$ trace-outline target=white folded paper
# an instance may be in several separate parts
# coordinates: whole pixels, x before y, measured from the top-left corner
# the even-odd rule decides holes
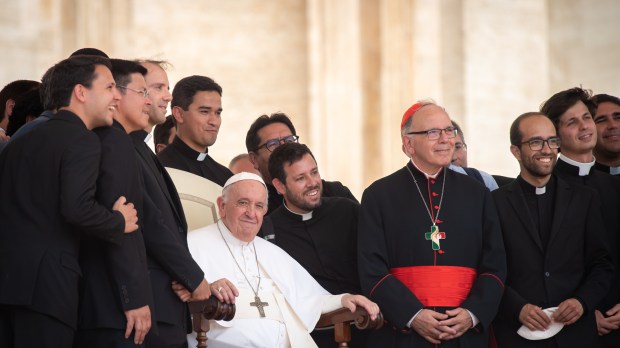
[[[564,324],[555,322],[551,318],[552,314],[556,311],[558,307],[551,307],[542,310],[552,321],[550,325],[547,329],[543,331],[537,330],[532,331],[524,325],[523,325],[518,329],[517,333],[522,337],[529,340],[540,340],[549,338],[555,335],[563,328]]]

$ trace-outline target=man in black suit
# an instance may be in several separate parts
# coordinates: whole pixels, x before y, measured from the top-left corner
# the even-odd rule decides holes
[[[283,204],[283,198],[272,184],[272,178],[269,172],[268,163],[272,152],[281,144],[285,143],[298,142],[300,137],[297,134],[294,126],[288,116],[283,113],[276,113],[269,115],[262,115],[253,122],[248,131],[246,137],[246,146],[250,159],[254,166],[260,173],[266,184],[268,189],[268,210],[267,215]],[[336,181],[328,181],[322,180],[322,197],[342,197],[357,201],[348,188],[341,183]],[[269,232],[265,232],[265,227],[271,223],[267,218],[259,235],[269,236]]]
[[[78,257],[81,234],[97,237],[99,246],[120,245],[124,235],[137,229],[137,216],[132,204],[125,204],[125,197],[118,197],[107,206],[98,205],[95,195],[101,149],[99,139],[90,130],[96,127],[109,126],[112,122],[112,110],[116,107],[118,95],[114,88],[115,83],[110,70],[110,62],[107,58],[79,56],[64,60],[55,65],[49,84],[50,98],[60,109],[52,119],[31,132],[10,143],[0,155],[0,190],[4,198],[0,201],[0,316],[0,347],[72,347],[78,312],[78,281],[81,274]]]
[[[80,256],[80,262],[84,275],[81,285],[78,330],[76,341],[76,347],[128,347],[142,343],[151,326],[151,318],[152,296],[150,288],[142,228],[134,233],[124,237],[121,245],[102,248],[91,238],[85,238],[82,242],[82,252]],[[143,215],[143,186],[139,171],[138,160],[133,150],[133,143],[128,133],[146,126],[148,119],[147,111],[151,101],[147,98],[146,85],[143,75],[147,71],[135,62],[117,59],[111,59],[112,71],[120,97],[114,110],[114,120],[111,127],[102,127],[94,130],[101,142],[102,150],[96,197],[104,205],[117,195],[124,195],[135,204],[140,221]]]
[[[602,171],[616,176],[620,176],[620,97],[604,94],[597,94],[590,99],[596,104],[595,112],[593,115],[597,130],[597,141],[594,150],[594,154],[596,158],[595,168]]]
[[[186,304],[175,295],[171,286],[173,280],[193,292],[193,300],[207,299],[210,295],[210,289],[202,271],[192,258],[187,245],[187,224],[177,191],[169,175],[145,142],[154,125],[161,124],[166,120],[165,115],[167,105],[171,98],[168,89],[168,79],[161,62],[155,61],[141,61],[140,64],[147,69],[146,84],[151,102],[148,114],[149,118],[148,125],[144,128],[130,133],[138,157],[141,177],[143,181],[144,214],[142,219],[149,271],[154,299],[153,321],[157,323],[157,332],[150,331],[145,340],[146,347],[187,347],[186,334],[191,331],[189,311]]]
[[[209,147],[213,145],[217,139],[221,123],[222,104],[221,100],[222,94],[222,87],[209,77],[194,75],[182,79],[175,85],[172,95],[172,113],[177,126],[177,135],[171,144],[157,154],[164,166],[186,171],[203,177],[221,186],[233,175],[229,169],[214,160],[208,153]]]
[[[494,326],[498,347],[589,347],[597,344],[597,332],[594,312],[597,305],[606,295],[614,271],[605,243],[605,228],[600,212],[600,202],[592,190],[579,186],[570,185],[553,173],[560,141],[553,124],[543,113],[527,113],[517,117],[510,129],[511,151],[520,164],[520,174],[514,182],[497,190],[492,193],[499,213],[506,251],[508,270],[505,291]],[[548,329],[552,321],[564,324],[563,329],[555,336],[537,341],[530,341],[517,335],[517,331],[522,324],[532,331]],[[542,310],[549,307],[558,307],[550,319]]]
[[[561,141],[561,151],[553,173],[570,184],[586,186],[597,192],[601,203],[601,213],[605,228],[609,250],[615,269],[615,275],[607,296],[597,307],[595,313],[602,347],[620,348],[620,214],[620,178],[611,175],[595,169],[598,156],[595,158],[593,151],[600,141],[605,141],[609,146],[614,138],[608,136],[615,131],[607,132],[596,124],[594,118],[597,106],[592,102],[590,91],[575,87],[555,94],[544,103],[540,110],[554,123]],[[603,118],[612,117],[613,112],[603,110],[598,116],[599,121]],[[596,136],[599,130],[608,137]],[[613,130],[613,120],[610,126]]]

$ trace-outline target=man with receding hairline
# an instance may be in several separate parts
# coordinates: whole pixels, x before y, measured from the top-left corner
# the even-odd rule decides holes
[[[145,346],[151,348],[177,348],[186,347],[186,335],[191,329],[190,315],[186,304],[175,296],[170,285],[174,282],[178,282],[191,291],[194,300],[204,300],[210,296],[209,286],[202,271],[190,255],[187,244],[187,223],[177,190],[167,172],[145,142],[148,134],[154,125],[160,125],[164,122],[166,109],[171,96],[168,90],[168,79],[164,69],[165,63],[156,61],[140,61],[141,66],[147,69],[145,80],[151,103],[148,112],[149,119],[147,127],[131,132],[134,148],[140,164],[140,172],[144,187],[144,215],[142,221],[149,271],[153,292],[155,309],[153,313],[153,320],[157,326],[157,331],[151,330],[146,337]]]
[[[214,279],[211,284],[213,294],[222,301],[236,304],[236,316],[231,322],[212,321],[208,332],[209,346],[214,348],[237,347],[265,347],[276,348],[299,347],[317,347],[308,333],[314,328],[321,314],[344,307],[354,312],[358,305],[366,309],[374,321],[379,311],[375,303],[360,295],[342,294],[331,294],[324,289],[292,258],[280,248],[256,236],[260,228],[267,206],[267,188],[261,177],[252,173],[242,172],[231,177],[225,184],[217,203],[221,219],[216,223],[193,231],[188,238],[188,243],[193,256],[200,265],[208,278]],[[175,286],[178,296],[187,299],[189,294],[181,287]]]
[[[403,150],[410,159],[404,168],[371,184],[364,192],[361,203],[358,238],[358,268],[363,291],[379,305],[388,324],[378,331],[369,333],[368,346],[399,347],[457,347],[461,346],[484,347],[488,345],[490,324],[496,313],[503,291],[506,274],[505,255],[497,214],[489,191],[473,179],[448,169],[453,155],[456,132],[446,111],[432,101],[417,102],[404,113],[400,127]]]
[[[514,182],[500,188],[492,193],[499,214],[507,257],[508,273],[505,290],[498,314],[493,325],[498,347],[597,347],[596,327],[594,309],[607,293],[613,268],[604,241],[604,227],[600,213],[600,202],[592,190],[576,185],[571,185],[553,172],[558,149],[563,145],[552,122],[543,113],[531,112],[517,117],[510,129],[510,151],[520,164],[520,174]]]

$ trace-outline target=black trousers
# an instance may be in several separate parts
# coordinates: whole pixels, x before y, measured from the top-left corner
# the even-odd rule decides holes
[[[5,348],[29,348],[33,347],[50,348],[71,348],[73,344],[75,330],[74,329],[55,318],[29,309],[23,306],[16,306],[0,305],[0,347]]]
[[[184,328],[167,323],[157,322],[158,332],[157,334],[150,331],[145,338],[145,344],[146,348],[188,348],[187,339],[187,333],[185,328]]]
[[[124,330],[114,329],[92,329],[88,330],[78,330],[75,339],[75,348],[127,348],[144,347],[144,344],[138,345],[134,343],[134,333],[133,330],[129,338],[124,337],[125,333]]]

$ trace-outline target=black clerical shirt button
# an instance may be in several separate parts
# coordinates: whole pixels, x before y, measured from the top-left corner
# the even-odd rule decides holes
[[[545,272],[545,276],[548,277],[550,276],[550,273],[549,272]]]

